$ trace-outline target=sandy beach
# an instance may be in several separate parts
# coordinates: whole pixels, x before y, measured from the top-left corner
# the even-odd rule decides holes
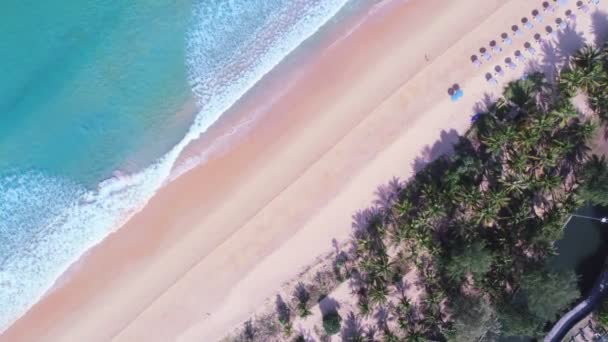
[[[469,57],[509,28],[541,2],[522,0],[481,0],[459,1],[436,0],[384,1],[365,21],[348,23],[356,28],[347,36],[328,39],[322,52],[310,56],[299,69],[280,68],[260,84],[261,89],[246,97],[191,149],[200,149],[262,107],[263,114],[244,135],[236,137],[230,148],[166,185],[139,214],[84,256],[63,278],[60,285],[0,336],[1,341],[216,341],[250,316],[268,298],[318,256],[332,248],[332,239],[341,241],[350,234],[352,214],[373,202],[375,190],[393,177],[408,179],[417,163],[422,163],[448,150],[459,134],[467,130],[475,103],[499,88],[491,88],[482,77],[516,46],[478,70],[470,63]],[[451,102],[446,90],[457,82],[466,96],[457,103]],[[516,39],[513,45],[522,46],[524,40]],[[278,100],[267,94],[282,93]],[[272,97],[272,106],[265,102]]]

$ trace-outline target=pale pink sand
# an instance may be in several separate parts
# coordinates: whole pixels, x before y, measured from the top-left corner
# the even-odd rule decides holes
[[[0,339],[8,341],[214,341],[245,319],[286,281],[317,256],[330,248],[332,238],[343,239],[349,235],[351,215],[371,202],[375,188],[395,175],[408,176],[414,160],[426,146],[447,135],[442,130],[464,131],[468,125],[473,105],[488,88],[482,76],[487,71],[474,69],[468,59],[479,47],[508,29],[533,5],[527,0],[414,0],[407,2],[397,0],[383,8],[351,34],[308,64],[309,69],[265,114],[264,120],[231,150],[184,175],[160,191],[143,211],[134,217],[128,224],[91,251],[63,286],[47,296],[11,327]],[[455,104],[450,102],[446,90],[455,81],[465,90],[465,98]],[[263,106],[262,98],[243,100],[234,118]],[[280,87],[280,83],[268,81],[268,85]]]

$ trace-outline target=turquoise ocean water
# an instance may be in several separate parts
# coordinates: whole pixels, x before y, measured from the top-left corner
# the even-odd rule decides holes
[[[47,291],[62,272],[90,247],[99,242],[148,200],[168,178],[180,153],[188,143],[199,136],[264,75],[336,14],[349,0],[142,0],[120,1],[98,0],[7,0],[0,4],[0,309],[0,332],[21,315]],[[192,98],[200,109],[188,117],[174,115]]]

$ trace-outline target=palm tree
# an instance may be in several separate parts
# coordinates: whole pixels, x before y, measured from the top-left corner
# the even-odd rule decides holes
[[[385,303],[388,299],[389,291],[384,282],[376,281],[372,285],[369,291],[369,300],[371,304],[377,305],[381,305]]]
[[[414,206],[413,205],[413,204],[409,199],[405,198],[395,204],[394,209],[396,216],[400,218],[409,215]]]
[[[499,179],[499,181],[505,190],[508,195],[516,195],[521,196],[524,192],[528,190],[530,186],[530,180],[528,176],[520,173],[519,174],[511,174],[504,178]]]
[[[428,340],[422,332],[418,331],[412,329],[406,336],[404,341],[409,342],[427,342]]]
[[[573,56],[571,65],[569,69],[563,72],[560,78],[560,85],[571,93],[574,93],[576,89],[579,89],[585,93],[589,94],[606,82],[606,76],[602,69],[602,51],[590,45],[586,45]]]
[[[390,232],[390,243],[391,241],[394,247],[398,246],[412,237],[411,228],[409,225],[405,224],[396,224]]]
[[[603,51],[591,45],[587,44],[577,51],[572,58],[571,61],[574,67],[579,68],[586,70],[590,70],[593,69],[602,62]]]
[[[593,90],[598,88],[602,83],[602,77],[603,73],[600,67],[599,66],[588,70],[580,68],[576,68],[565,72],[561,74],[560,81],[561,84],[568,89],[572,90],[579,89],[586,94],[590,94]]]
[[[390,261],[389,257],[385,254],[378,256],[374,261],[374,272],[385,279],[392,279],[393,274],[394,270],[394,262]]]

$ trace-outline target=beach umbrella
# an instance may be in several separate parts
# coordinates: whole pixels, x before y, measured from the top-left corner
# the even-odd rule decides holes
[[[507,45],[508,46],[512,44],[512,40],[508,35],[507,33],[502,33],[501,36],[503,44]]]
[[[540,23],[543,22],[544,18],[543,16],[538,10],[534,9],[531,13],[534,20],[535,20]]]
[[[511,30],[513,31],[513,35],[517,37],[517,36],[521,36],[523,33],[519,28],[517,25],[512,25]]]

